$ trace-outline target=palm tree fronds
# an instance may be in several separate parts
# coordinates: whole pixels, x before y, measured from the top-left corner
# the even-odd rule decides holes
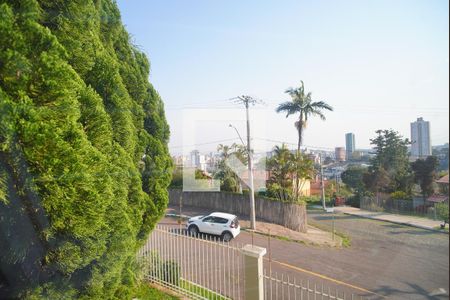
[[[322,111],[325,110],[333,111],[332,107],[323,101],[313,102],[312,99],[312,94],[313,93],[309,92],[305,95],[304,84],[301,80],[301,86],[297,88],[288,88],[285,92],[291,96],[291,101],[282,103],[276,108],[276,113],[285,112],[287,117],[293,114],[299,114],[298,121],[295,122],[295,127],[297,128],[299,136],[298,147],[299,152],[302,143],[302,139],[303,133],[302,129],[306,127],[306,123],[309,116],[318,116],[321,120],[326,120],[325,116]]]

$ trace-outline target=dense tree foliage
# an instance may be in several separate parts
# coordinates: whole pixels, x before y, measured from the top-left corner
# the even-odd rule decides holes
[[[363,179],[364,175],[367,172],[367,168],[359,165],[351,165],[341,174],[341,178],[344,184],[345,184],[350,188],[357,193],[363,192],[365,188]]]
[[[438,160],[435,156],[429,156],[425,159],[419,159],[412,163],[412,168],[414,172],[414,179],[416,183],[420,185],[423,197],[426,198],[434,193],[434,189],[435,181],[437,178],[437,173],[436,171],[439,165]]]
[[[306,181],[311,179],[314,172],[314,163],[304,154],[297,151],[293,154],[284,144],[281,146],[275,146],[272,158],[267,159],[266,166],[270,174],[270,177],[267,183],[268,195],[281,201],[290,202],[300,202],[302,195],[302,190]]]
[[[448,143],[442,147],[435,149],[432,150],[432,155],[437,157],[438,159],[439,164],[438,169],[440,171],[448,171],[449,169],[449,150]]]
[[[169,132],[161,99],[148,80],[149,72],[149,61],[130,41],[130,37],[123,27],[117,5],[111,0],[82,1],[38,0],[0,0],[0,276],[0,298],[36,298],[63,299],[68,298],[127,299],[135,280],[135,253],[165,209],[167,202],[167,186],[170,181],[171,163],[167,147]]]
[[[220,180],[220,191],[238,192],[242,192],[242,188],[241,181],[238,175],[226,164],[226,160],[234,156],[244,165],[247,165],[248,159],[246,148],[242,145],[240,145],[233,143],[231,146],[219,144],[217,150],[219,152],[220,158],[217,165],[217,170],[214,175],[214,178]]]
[[[367,173],[364,177],[364,181],[367,188],[373,191],[390,193],[396,191],[402,191],[410,195],[413,183],[413,180],[408,152],[408,146],[410,142],[402,137],[399,133],[392,130],[377,130],[377,137],[371,140],[371,144],[374,145],[375,155],[371,161],[371,165]]]

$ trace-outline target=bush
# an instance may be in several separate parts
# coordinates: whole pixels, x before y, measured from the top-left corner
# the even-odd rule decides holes
[[[449,223],[449,204],[447,203],[436,203],[435,205],[436,213],[438,218],[446,223]]]
[[[163,262],[160,268],[161,268],[162,273],[161,280],[162,280],[173,285],[179,286],[180,282],[180,268],[179,264],[175,261],[171,260],[168,260]]]
[[[180,298],[167,294],[166,294],[150,286],[146,282],[142,282],[135,290],[132,294],[133,295],[132,299],[134,298],[141,299],[162,300],[175,300]]]
[[[350,205],[352,207],[360,208],[360,196],[357,194],[352,196],[346,199],[346,205]]]
[[[179,264],[175,261],[171,260],[162,260],[159,255],[157,251],[153,251],[146,258],[141,260],[141,268],[143,275],[147,274],[151,277],[156,278],[173,285],[180,286],[180,276],[181,272]]]
[[[402,191],[396,191],[390,194],[391,199],[396,200],[411,200],[411,198],[406,192]]]

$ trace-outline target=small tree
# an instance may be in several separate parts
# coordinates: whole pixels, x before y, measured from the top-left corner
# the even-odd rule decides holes
[[[425,199],[434,193],[434,181],[436,177],[436,170],[438,166],[438,159],[434,156],[429,156],[425,159],[419,159],[412,163],[412,168],[414,172],[414,178],[415,182],[419,184],[421,188],[422,194]]]
[[[350,166],[348,169],[341,174],[341,178],[343,182],[344,183],[354,191],[357,193],[362,192],[365,188],[363,178],[364,174],[367,172],[367,168],[360,166]]]
[[[267,168],[271,175],[268,184],[268,189],[269,195],[271,195],[282,201],[298,202],[302,195],[300,193],[306,180],[310,179],[314,169],[313,162],[304,155],[298,152],[292,153],[284,144],[280,147],[276,146],[274,150],[274,156],[267,160]]]
[[[408,139],[404,139],[398,132],[391,130],[378,130],[376,138],[370,140],[372,145],[374,145],[375,155],[371,160],[371,166],[369,169],[369,176],[374,176],[378,178],[370,183],[374,184],[376,181],[379,189],[389,193],[396,191],[403,191],[408,194],[411,194],[412,184],[412,177],[407,147],[410,143]],[[387,176],[381,180],[383,176]]]
[[[217,149],[219,153],[221,158],[218,164],[218,169],[214,176],[215,179],[219,179],[221,183],[221,190],[225,191],[236,192],[240,192],[241,188],[240,180],[237,174],[232,171],[231,168],[226,165],[226,160],[230,158],[233,155],[237,157],[243,164],[247,165],[247,154],[246,150],[244,146],[233,143],[231,146],[225,145],[220,144]]]

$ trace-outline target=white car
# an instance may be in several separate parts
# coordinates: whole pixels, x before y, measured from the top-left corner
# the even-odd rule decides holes
[[[237,216],[231,214],[218,212],[214,212],[206,216],[198,216],[190,218],[186,224],[186,228],[190,234],[195,236],[199,233],[204,233],[216,235],[221,236],[223,240],[227,242],[239,235],[240,231],[240,227],[239,222]]]

